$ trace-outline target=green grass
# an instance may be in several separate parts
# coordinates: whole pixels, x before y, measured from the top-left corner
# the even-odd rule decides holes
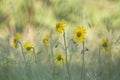
[[[56,23],[63,19],[66,21],[65,29],[66,37],[66,41],[68,48],[67,47],[70,76],[70,80],[81,80],[82,77],[86,77],[82,80],[120,80],[120,53],[119,55],[120,49],[120,23],[119,25],[120,19],[120,10],[119,6],[120,4],[120,0],[64,0],[0,0],[0,80],[68,80],[68,73],[66,68],[66,64],[59,66],[54,66],[53,62],[52,49],[53,51],[53,55],[55,55],[57,51],[61,51],[66,54],[64,47],[64,41],[63,34],[56,34],[55,29]],[[26,63],[25,64],[20,45],[17,49],[13,48],[11,44],[11,40],[16,32],[20,32],[22,36],[20,40],[22,45],[27,41],[28,41],[34,44],[36,58],[36,62],[32,53],[30,56],[29,52],[24,51],[26,59]],[[85,46],[89,51],[85,51],[84,57],[85,63],[83,73],[84,71],[84,76],[81,76],[82,72],[82,68],[83,64],[82,63],[83,59],[82,52],[82,43],[79,44],[74,41],[74,33],[73,35],[74,30],[78,25],[82,25],[86,27]],[[106,37],[110,41],[111,49],[110,48],[111,53],[106,54],[102,48],[99,55],[99,49],[100,43],[102,37]],[[44,48],[43,38],[47,33],[52,35],[51,46],[49,41],[48,49]],[[101,59],[101,63],[100,64],[99,59]],[[53,72],[55,68],[55,73]]]

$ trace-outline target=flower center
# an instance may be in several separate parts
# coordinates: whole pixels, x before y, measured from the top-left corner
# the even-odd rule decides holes
[[[16,49],[18,47],[17,40],[18,39],[14,39],[14,44]]]
[[[80,37],[81,35],[80,31],[79,33],[78,31],[77,36]]]
[[[61,56],[58,56],[57,59],[58,61],[62,60]]]
[[[33,48],[31,47],[27,47],[26,50],[29,51]]]
[[[107,42],[104,42],[102,46],[104,47],[108,47]]]
[[[62,26],[59,24],[57,24],[56,27],[58,29]]]

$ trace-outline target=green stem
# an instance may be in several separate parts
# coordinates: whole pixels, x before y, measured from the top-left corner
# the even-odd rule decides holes
[[[50,33],[50,43],[51,53],[52,59],[53,71],[52,76],[53,74],[53,79],[55,80],[55,64],[54,59],[53,48],[52,37],[52,33]]]
[[[17,49],[16,47],[16,51],[18,63],[20,62],[19,59],[18,47]]]
[[[17,40],[18,43],[20,44],[22,52],[23,57],[25,64],[27,64],[25,56],[23,49],[22,43],[21,42]]]
[[[112,47],[113,43],[111,39],[112,35],[112,33],[110,33],[110,41],[109,39],[110,44],[109,49],[110,59],[109,66],[110,64],[109,69],[109,80],[112,80],[112,67],[113,69],[112,64]]]
[[[36,59],[35,48],[33,47],[32,46],[33,52],[35,63],[37,62]]]
[[[67,47],[66,42],[65,31],[63,31],[64,33],[63,34],[64,40],[64,44],[66,56],[66,67],[68,75],[68,80],[70,80],[70,75],[68,62],[68,58]]]
[[[101,53],[101,48],[99,46],[99,55],[98,53],[99,57],[99,78],[98,76],[99,79],[97,80],[102,80],[101,73],[102,75],[101,68],[101,56],[100,51]]]
[[[110,70],[109,74],[110,78],[109,80],[112,80],[112,56],[111,49],[112,49],[110,45],[110,65],[109,72]]]
[[[81,76],[81,80],[82,80],[86,79],[84,78],[85,76],[84,77],[85,73],[84,74],[85,63],[84,58],[85,52],[84,47],[85,49],[84,44],[84,40],[83,42],[83,51],[82,55],[83,53],[82,62],[82,67]]]

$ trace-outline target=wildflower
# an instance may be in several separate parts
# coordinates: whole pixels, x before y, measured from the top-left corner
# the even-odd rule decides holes
[[[18,42],[17,42],[21,37],[20,33],[16,33],[14,37],[12,38],[12,42],[11,43],[14,48],[18,48]]]
[[[54,56],[55,62],[56,65],[60,65],[64,63],[65,63],[65,55],[61,52],[59,52]]]
[[[44,45],[47,49],[49,41],[49,36],[50,35],[46,34],[43,40]]]
[[[76,42],[80,42],[84,41],[85,37],[86,29],[84,27],[78,26],[77,27],[74,32],[74,38]]]
[[[17,32],[15,35],[16,40],[17,39],[20,39],[21,38],[21,34]]]
[[[25,50],[28,51],[32,51],[33,49],[33,44],[29,42],[25,42],[24,47]]]
[[[55,31],[59,33],[63,33],[61,32],[64,31],[65,23],[67,23],[63,20],[61,21],[56,24],[56,28]]]
[[[106,53],[109,52],[109,48],[110,46],[108,40],[106,38],[102,38],[101,42],[103,43],[101,45],[102,47]]]

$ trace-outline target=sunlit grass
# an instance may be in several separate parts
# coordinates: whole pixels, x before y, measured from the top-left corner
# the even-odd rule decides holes
[[[120,67],[119,69],[120,63],[120,36],[119,34],[120,28],[119,26],[120,18],[119,14],[120,10],[119,6],[120,2],[119,0],[73,0],[25,0],[27,1],[21,0],[0,0],[0,80],[119,80],[120,78]]]

